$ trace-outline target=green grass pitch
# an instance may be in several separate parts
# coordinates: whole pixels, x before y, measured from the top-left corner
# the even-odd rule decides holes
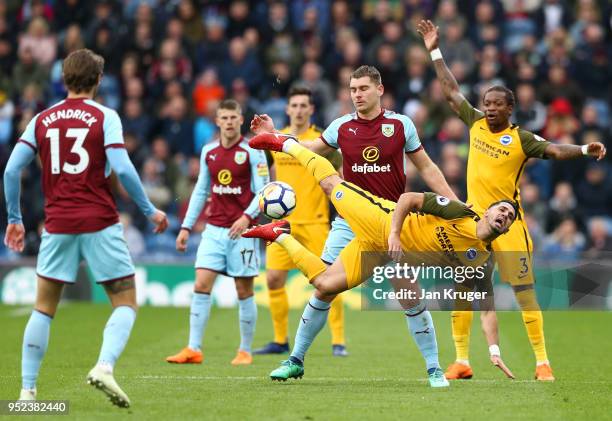
[[[96,360],[103,328],[111,308],[103,305],[68,303],[61,307],[52,325],[50,343],[38,383],[38,399],[65,399],[70,401],[70,418],[143,419],[282,419],[305,420],[354,419],[438,419],[461,420],[486,419],[610,419],[612,404],[612,337],[610,333],[612,312],[548,312],[544,314],[547,344],[557,382],[544,384],[533,381],[534,361],[519,313],[499,313],[502,356],[517,377],[515,381],[508,380],[488,362],[487,349],[475,316],[471,346],[471,362],[475,372],[475,379],[451,383],[449,390],[433,390],[427,385],[423,361],[408,333],[402,313],[346,311],[346,330],[350,357],[332,358],[329,333],[327,327],[316,340],[306,360],[306,372],[303,379],[280,383],[270,381],[267,375],[281,361],[279,356],[258,356],[250,367],[233,367],[229,364],[239,343],[237,310],[213,309],[205,339],[205,362],[201,365],[171,365],[164,362],[164,357],[179,350],[186,343],[188,335],[188,309],[143,307],[140,311],[131,339],[115,370],[116,378],[132,400],[132,408],[125,410],[113,407],[102,394],[85,384],[85,376]],[[0,306],[0,324],[2,332],[0,343],[0,399],[16,399],[19,393],[21,340],[30,308]],[[445,367],[454,357],[448,313],[434,313],[441,362]],[[260,307],[255,346],[261,345],[272,337],[268,310]],[[291,311],[290,335],[294,334],[299,312]]]

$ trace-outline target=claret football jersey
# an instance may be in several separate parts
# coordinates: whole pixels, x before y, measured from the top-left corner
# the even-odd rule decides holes
[[[90,99],[79,98],[64,100],[41,112],[31,120],[19,140],[31,147],[39,154],[42,166],[42,185],[45,201],[45,229],[51,233],[73,234],[98,231],[118,222],[118,215],[115,202],[111,192],[109,178],[111,170],[105,154],[105,148],[124,148],[124,143],[120,118],[114,110],[101,105]]]
[[[356,113],[347,114],[333,121],[321,136],[322,140],[331,147],[341,149],[343,158],[343,174],[345,179],[378,196],[396,202],[405,189],[406,180],[404,165],[404,153],[414,153],[422,148],[416,129],[412,121],[407,116],[383,109],[378,116],[370,121],[358,117]]]

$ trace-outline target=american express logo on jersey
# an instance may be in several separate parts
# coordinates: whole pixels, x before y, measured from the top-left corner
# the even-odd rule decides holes
[[[213,193],[221,195],[227,194],[238,195],[242,194],[242,188],[241,186],[235,187],[225,186],[214,184],[212,189]]]

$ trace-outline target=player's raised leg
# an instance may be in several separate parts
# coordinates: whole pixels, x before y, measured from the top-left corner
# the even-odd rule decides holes
[[[240,345],[236,356],[231,363],[233,365],[247,365],[252,363],[251,348],[257,320],[257,307],[254,299],[253,282],[253,277],[236,277],[235,281],[239,304]]]
[[[42,360],[46,352],[50,334],[50,326],[58,305],[64,285],[62,282],[55,282],[38,277],[37,286],[36,301],[34,309],[26,326],[24,333],[22,351],[22,387],[19,400],[35,400],[37,391],[36,386],[38,376]]]
[[[277,380],[284,381],[290,378],[301,378],[304,373],[304,360],[307,352],[316,337],[325,325],[332,302],[336,296],[331,290],[337,290],[340,292],[347,289],[346,282],[346,275],[341,261],[339,258],[329,269],[317,276],[320,280],[331,288],[324,293],[317,289],[310,298],[302,314],[296,334],[292,351],[288,360],[283,361],[279,367],[271,372],[270,376],[272,380]],[[316,281],[313,278],[311,282]]]
[[[104,283],[104,287],[114,309],[104,329],[103,342],[97,363],[87,376],[87,382],[106,394],[114,405],[126,408],[130,406],[130,401],[128,397],[118,385],[113,376],[113,370],[116,362],[126,345],[130,335],[136,316],[137,303],[134,276]]]
[[[325,158],[313,152],[301,145],[292,136],[275,133],[264,133],[254,137],[249,140],[249,145],[256,149],[264,149],[284,152],[296,158],[313,176],[320,184],[325,193],[329,195],[335,186],[342,181],[332,164]]]
[[[298,268],[317,289],[309,301],[301,318],[295,340],[295,344],[289,359],[283,362],[281,366],[271,373],[271,379],[276,380],[284,380],[301,377],[304,373],[303,362],[306,353],[312,342],[326,322],[331,302],[337,294],[348,289],[347,279],[342,263],[339,259],[329,268],[321,261],[319,257],[300,244],[290,233],[289,223],[285,221],[280,221],[251,229],[242,235],[248,238],[259,238],[279,244],[288,252]]]
[[[184,364],[186,363],[199,364],[203,362],[202,344],[204,333],[209,319],[211,307],[211,293],[217,273],[208,269],[196,268],[196,277],[190,310],[190,321],[189,340],[188,345],[177,354],[167,357],[166,361],[170,363]]]

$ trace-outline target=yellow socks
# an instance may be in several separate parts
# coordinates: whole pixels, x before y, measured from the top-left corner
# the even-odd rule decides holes
[[[277,289],[269,289],[269,299],[270,311],[272,319],[274,332],[274,342],[282,344],[287,343],[288,333],[288,314],[289,308],[287,292],[284,286]]]
[[[535,292],[533,288],[529,288],[515,293],[515,295],[518,303],[522,311],[522,317],[524,322],[528,337],[535,355],[537,363],[543,363],[548,361],[545,343],[543,327],[543,316],[536,298]]]
[[[287,252],[298,268],[306,277],[311,282],[317,276],[326,270],[327,267],[318,256],[311,252],[302,245],[292,236],[287,234],[283,234],[278,238],[277,243],[281,245]]]
[[[535,355],[537,363],[543,363],[548,361],[543,330],[543,317],[541,311],[523,311],[522,314],[523,319],[527,332],[528,337]]]
[[[309,172],[313,175],[318,182],[332,175],[336,175],[338,174],[331,163],[325,158],[309,150],[295,141],[287,141],[282,150],[298,160],[300,164],[307,168]]]
[[[332,340],[332,345],[345,345],[344,326],[344,311],[343,300],[342,295],[337,295],[334,299],[331,304],[331,308],[328,317],[328,321],[330,329]]]
[[[452,311],[451,318],[452,316],[452,334],[455,346],[456,354],[456,360],[468,364],[469,358],[469,349],[470,333],[473,316],[473,311]]]

